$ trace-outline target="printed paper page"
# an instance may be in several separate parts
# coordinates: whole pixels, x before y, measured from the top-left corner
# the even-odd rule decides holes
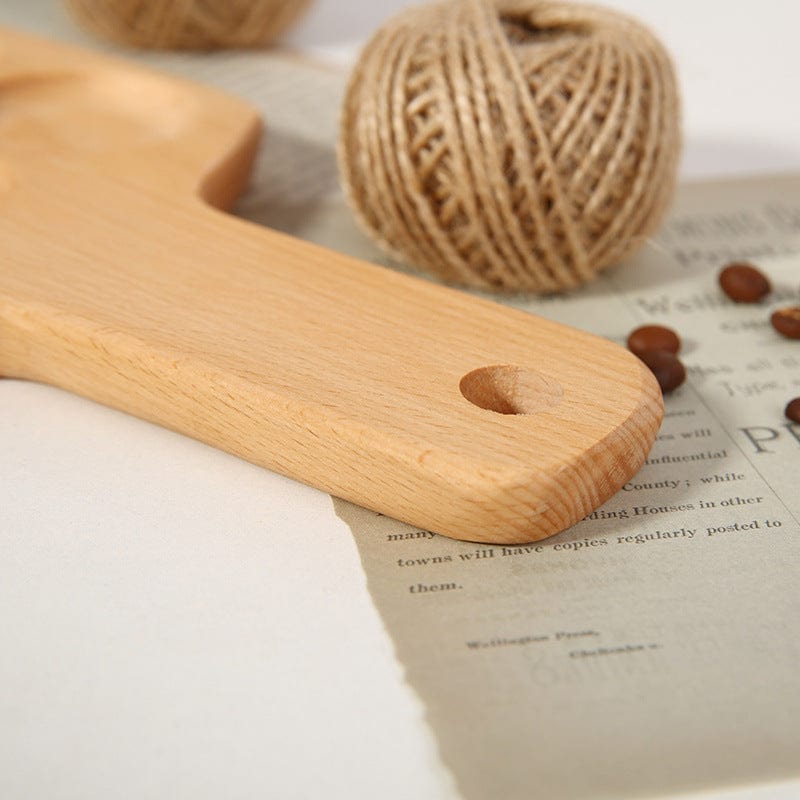
[[[666,418],[646,465],[615,497],[572,529],[553,538],[524,546],[473,545],[451,541],[336,500],[337,510],[356,535],[370,588],[411,682],[424,701],[443,756],[465,798],[628,798],[763,782],[797,776],[800,747],[800,685],[796,623],[800,609],[797,575],[800,552],[800,427],[782,417],[786,401],[800,394],[800,347],[771,329],[768,312],[775,305],[798,302],[800,258],[791,254],[800,248],[800,181],[783,179],[686,187],[664,233],[631,263],[569,297],[517,301],[521,307],[623,342],[631,328],[651,322],[672,326],[681,336],[689,381],[666,399]],[[746,255],[756,257],[775,285],[769,303],[747,306],[731,303],[716,286],[716,273],[723,260]]]

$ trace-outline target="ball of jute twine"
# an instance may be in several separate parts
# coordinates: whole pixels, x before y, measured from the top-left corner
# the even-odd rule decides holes
[[[428,270],[449,282],[487,289],[550,292],[575,287],[629,254],[658,226],[673,191],[680,145],[678,92],[670,58],[655,37],[634,20],[600,8],[535,0],[449,0],[426,7],[411,9],[382,27],[367,44],[351,77],[342,109],[338,156],[343,187],[359,221],[390,256]]]
[[[65,0],[67,7],[77,22],[95,35],[135,47],[161,49],[209,49],[231,47],[253,47],[267,44],[276,39],[305,12],[311,0]]]

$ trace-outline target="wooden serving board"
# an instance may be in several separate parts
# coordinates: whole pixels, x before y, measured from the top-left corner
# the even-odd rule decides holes
[[[525,542],[551,535],[578,521],[623,485],[644,461],[656,434],[663,411],[659,387],[638,359],[606,340],[328,251],[224,214],[247,180],[259,137],[260,122],[251,107],[211,89],[166,77],[102,56],[1,30],[0,52],[0,375],[46,382],[144,418],[393,517],[455,538],[491,542]]]

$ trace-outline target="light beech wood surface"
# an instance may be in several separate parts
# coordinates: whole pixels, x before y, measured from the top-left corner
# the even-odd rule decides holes
[[[190,436],[374,510],[455,538],[492,542],[520,542],[541,539],[575,523],[619,489],[643,463],[663,415],[660,392],[651,374],[635,357],[609,341],[299,241],[222,213],[245,185],[259,137],[260,121],[246,104],[205,87],[166,77],[108,58],[4,30],[0,32],[0,242],[0,375],[50,383]]]

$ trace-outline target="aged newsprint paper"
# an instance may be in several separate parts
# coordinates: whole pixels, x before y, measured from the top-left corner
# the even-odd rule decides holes
[[[800,563],[800,427],[783,418],[784,403],[800,393],[800,347],[771,330],[768,305],[738,307],[723,297],[714,280],[721,259],[746,255],[757,259],[774,281],[774,303],[798,302],[800,257],[789,254],[800,246],[800,181],[778,180],[687,187],[664,233],[635,260],[568,298],[517,302],[525,308],[623,341],[629,329],[648,321],[669,325],[681,333],[689,381],[666,400],[666,419],[645,467],[608,503],[561,536],[527,546],[480,546],[453,542],[338,501],[337,510],[354,531],[372,593],[411,681],[424,701],[442,752],[465,798],[631,798],[777,780],[800,772],[800,682],[797,622],[800,605],[797,574]]]
[[[617,496],[574,528],[554,538],[525,547],[477,546],[445,539],[336,500],[336,511],[353,530],[371,593],[412,687],[422,700],[442,757],[466,800],[530,798],[634,798],[768,782],[800,773],[800,648],[798,644],[800,537],[800,428],[782,417],[786,401],[800,394],[800,344],[778,336],[769,325],[769,311],[778,304],[800,303],[800,178],[778,177],[683,186],[664,230],[631,261],[567,297],[506,297],[502,301],[621,342],[633,327],[648,322],[669,325],[681,334],[689,380],[666,400],[666,421],[646,465]],[[252,73],[248,58],[226,55],[203,67],[178,60],[169,65],[259,101],[269,128],[252,190],[243,199],[237,212],[253,220],[376,262],[383,258],[357,229],[337,190],[334,151],[337,106],[344,75],[285,57],[270,58]],[[735,306],[717,289],[716,274],[723,262],[744,258],[757,261],[771,277],[775,291],[764,304]]]

